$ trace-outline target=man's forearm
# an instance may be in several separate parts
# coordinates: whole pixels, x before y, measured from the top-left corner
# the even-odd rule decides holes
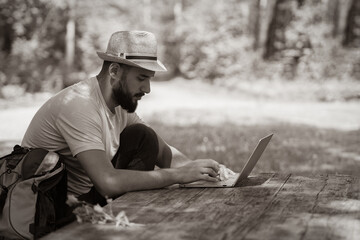
[[[165,187],[176,183],[180,181],[177,174],[175,169],[162,169],[151,171],[138,171],[118,169],[114,169],[114,174],[109,175],[107,184],[104,184],[101,190],[100,190],[102,195],[110,197],[116,197],[121,194],[132,191],[143,190],[155,189]]]
[[[176,165],[185,164],[180,167],[172,168],[160,169],[152,171],[137,171],[122,169],[114,169],[105,177],[101,177],[102,190],[100,193],[104,196],[115,197],[126,192],[140,190],[146,190],[160,188],[178,183],[187,183],[200,180],[211,181],[219,181],[216,177],[219,170],[219,165],[216,161],[209,159],[202,159],[193,161],[186,158],[184,155],[177,151],[175,157],[177,158]]]

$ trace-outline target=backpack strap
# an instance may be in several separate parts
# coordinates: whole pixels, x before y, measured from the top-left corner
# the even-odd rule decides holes
[[[7,160],[6,167],[7,169],[11,169],[11,170],[15,168],[27,152],[28,153],[31,149],[29,148],[22,147],[18,145],[15,145],[12,152],[9,154],[0,158],[0,162],[2,162],[1,160],[5,159]]]
[[[3,209],[6,202],[6,200],[8,193],[8,188],[4,186],[1,185],[0,203],[0,214],[2,214]]]
[[[2,159],[3,160],[6,160],[6,168],[4,172],[0,174],[0,178],[2,178],[4,174],[10,174],[12,171],[30,150],[29,148],[24,148],[18,145],[15,145],[12,152],[9,154],[5,156],[0,158],[0,163]],[[0,190],[0,214],[1,214],[7,198],[8,192],[11,186],[17,182],[15,180],[15,182],[7,186],[0,184],[1,189]],[[16,173],[18,177],[17,178],[18,180],[20,176],[19,173]]]
[[[26,154],[30,149],[31,148],[21,147],[20,145],[16,145],[13,147],[13,151],[9,154],[2,157],[0,157],[0,161],[1,160],[10,156],[14,154]]]

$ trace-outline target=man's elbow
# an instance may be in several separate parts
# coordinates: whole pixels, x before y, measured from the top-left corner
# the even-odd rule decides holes
[[[162,149],[160,149],[158,157],[158,166],[162,168],[170,168],[172,159],[172,152],[169,146],[165,145]]]
[[[112,176],[104,176],[102,179],[101,183],[95,185],[95,187],[99,194],[103,196],[105,198],[114,198],[119,196],[127,192],[126,185],[125,187],[124,183],[116,181]]]

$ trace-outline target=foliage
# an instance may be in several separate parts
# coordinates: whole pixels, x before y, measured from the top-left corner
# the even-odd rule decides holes
[[[360,79],[360,60],[358,48],[345,48],[341,45],[344,33],[333,36],[333,19],[327,18],[329,1],[301,1],[301,5],[295,4],[300,1],[291,0],[290,8],[292,14],[284,33],[284,42],[280,49],[280,58],[273,61],[265,61],[263,57],[265,37],[260,40],[260,46],[257,50],[253,49],[254,36],[249,27],[254,19],[250,0],[219,0],[215,1],[201,0],[194,1],[186,0],[167,1],[159,0],[109,0],[103,1],[87,0],[67,1],[44,0],[0,0],[0,56],[3,60],[0,64],[0,85],[17,84],[31,92],[43,90],[60,89],[64,83],[68,85],[98,71],[101,63],[95,51],[105,51],[110,34],[118,30],[139,29],[151,31],[157,35],[160,44],[159,51],[161,58],[169,70],[170,79],[178,74],[189,79],[200,79],[212,83],[222,82],[229,86],[235,86],[237,81],[253,81],[259,79],[286,79],[301,79],[317,81],[323,81],[327,79]],[[70,9],[75,13],[76,34],[74,66],[70,68],[65,64],[66,46],[66,26],[70,18]],[[275,0],[262,0],[260,7],[260,23],[263,36],[269,21],[269,7]]]
[[[319,2],[315,2],[307,1],[307,4],[298,9],[293,9],[294,17],[285,32],[287,41],[287,49],[296,49],[299,53],[299,61],[296,67],[296,74],[298,78],[305,80],[311,80],[320,81],[330,79],[339,79],[341,80],[355,78],[359,77],[354,69],[360,60],[359,54],[360,50],[343,48],[341,45],[341,37],[332,37],[333,26],[326,21],[326,5]]]
[[[233,65],[246,59],[246,52],[250,51],[251,43],[249,37],[245,35],[246,27],[246,5],[244,1],[234,0],[226,1],[225,5],[223,1],[217,1],[213,4],[209,4],[204,1],[196,1],[194,5],[185,10],[177,28],[177,32],[175,36],[181,44],[180,53],[180,61],[178,62],[181,73],[188,78],[198,78],[211,81],[216,78],[231,75]]]
[[[170,69],[190,79],[200,79],[211,82],[222,83],[226,81],[225,85],[236,87],[236,82],[263,79],[295,79],[321,81],[328,79],[346,80],[351,79],[359,79],[359,65],[360,61],[358,49],[346,49],[341,46],[341,36],[336,38],[331,37],[332,27],[332,22],[326,18],[327,8],[326,2],[320,1],[304,1],[300,8],[294,0],[292,4],[286,4],[292,14],[291,20],[285,28],[283,45],[280,49],[280,58],[276,61],[263,61],[262,56],[264,49],[256,51],[252,49],[254,39],[247,30],[249,24],[248,19],[251,14],[248,1],[230,0],[232,1],[218,1],[212,4],[206,4],[206,1],[198,1],[187,4],[183,11],[180,21],[173,21],[172,28],[167,36],[171,43],[171,47],[164,59],[170,59]],[[266,12],[262,9],[262,25],[266,25]]]
[[[7,77],[4,84],[17,84],[24,85],[27,90],[32,92],[41,90],[42,81],[49,78],[64,55],[64,45],[66,13],[63,5],[54,5],[51,1],[43,0],[36,0],[24,1],[18,0],[14,1],[10,0],[4,0],[0,3],[4,6],[0,16],[7,19],[6,23],[12,30],[9,35],[13,36],[13,40],[8,48],[9,52],[3,50],[2,57],[6,60],[1,63],[1,70]]]

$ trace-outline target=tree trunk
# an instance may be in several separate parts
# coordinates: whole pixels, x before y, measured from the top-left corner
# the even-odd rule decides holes
[[[14,31],[12,25],[13,24],[6,23],[6,21],[5,21],[1,23],[0,24],[0,37],[1,51],[5,53],[7,55],[11,53],[12,48],[12,44],[14,40]]]
[[[68,1],[69,7],[69,15],[66,27],[66,50],[65,54],[66,64],[67,68],[70,69],[73,67],[75,52],[75,4],[74,0],[70,0]]]
[[[250,4],[249,24],[249,31],[251,35],[252,35],[254,39],[253,44],[253,49],[256,50],[259,48],[260,36],[260,29],[261,25],[260,16],[261,9],[260,4],[260,0],[252,0]]]
[[[333,27],[332,30],[332,36],[335,37],[338,35],[339,31],[339,18],[340,12],[339,14],[340,8],[339,0],[334,0],[329,2],[333,3],[332,4],[331,8],[330,12],[331,11],[330,15]]]
[[[68,17],[66,26],[65,45],[65,62],[62,63],[62,87],[66,87],[73,84],[73,79],[70,78],[70,74],[73,70],[74,68],[75,48],[75,41],[76,41],[75,37],[76,31],[75,16],[75,1],[73,0],[67,0],[68,7],[67,5]]]
[[[344,35],[343,46],[350,47],[360,47],[360,22],[356,19],[360,19],[360,1],[358,0],[352,0],[352,2],[348,11],[348,13],[346,21],[345,31]]]
[[[173,75],[181,75],[181,71],[179,67],[180,66],[181,56],[181,52],[180,48],[181,42],[178,41],[181,37],[181,29],[178,27],[182,25],[181,24],[183,11],[183,0],[179,0],[181,1],[176,1],[173,8],[174,20],[174,32],[175,40],[173,52],[174,65],[173,68]]]
[[[265,50],[263,58],[268,60],[276,57],[277,53],[284,49],[285,45],[285,31],[286,27],[291,20],[292,16],[291,10],[289,7],[292,1],[282,0],[275,0],[274,6],[272,10],[271,19],[267,30],[267,34],[265,44]]]

